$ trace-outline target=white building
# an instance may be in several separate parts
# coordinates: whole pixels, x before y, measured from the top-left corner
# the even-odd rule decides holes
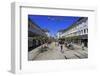
[[[49,32],[45,32],[45,34],[48,36],[46,37],[50,37],[50,33]]]
[[[62,31],[58,31],[57,36],[58,39],[62,37]]]
[[[62,33],[60,37],[70,37],[75,36],[84,35],[88,34],[88,23],[87,18],[80,18],[82,19],[78,22],[72,25],[74,27],[70,28],[70,27],[63,33]]]
[[[77,22],[73,24],[68,28],[62,32],[63,33],[58,35],[60,35],[59,38],[62,37],[66,38],[71,37],[79,37],[82,43],[83,41],[87,47],[88,37],[88,18],[86,17],[81,17]]]

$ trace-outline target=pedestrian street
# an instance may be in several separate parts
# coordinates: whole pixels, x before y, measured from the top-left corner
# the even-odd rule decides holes
[[[44,52],[40,53],[36,56],[35,56],[34,60],[49,60],[62,59],[80,59],[87,58],[88,57],[88,53],[87,49],[83,50],[82,50],[81,46],[75,45],[74,46],[75,49],[73,50],[68,49],[68,48],[63,45],[63,49],[61,52],[60,45],[55,44],[55,42],[52,42],[52,43],[48,45],[48,50]],[[63,51],[63,52],[62,53],[62,51]]]

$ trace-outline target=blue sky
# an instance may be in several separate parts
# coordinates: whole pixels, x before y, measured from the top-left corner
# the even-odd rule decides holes
[[[55,36],[59,30],[65,29],[69,27],[81,17],[69,16],[55,16],[47,15],[49,16],[45,15],[28,15],[28,19],[29,17],[32,21],[33,22],[34,22],[43,29],[48,29],[50,31],[50,35],[53,36]]]

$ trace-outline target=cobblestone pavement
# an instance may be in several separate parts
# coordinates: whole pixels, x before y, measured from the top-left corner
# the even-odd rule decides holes
[[[35,60],[49,60],[62,59],[79,59],[88,58],[88,50],[86,47],[85,50],[82,50],[81,46],[74,44],[73,43],[74,47],[74,50],[71,50],[67,48],[63,45],[63,49],[61,52],[60,47],[61,46],[55,45],[55,42],[53,42],[48,46],[48,48],[49,46],[48,51],[46,51],[37,55],[34,59]],[[62,51],[63,51],[63,52],[62,53]]]

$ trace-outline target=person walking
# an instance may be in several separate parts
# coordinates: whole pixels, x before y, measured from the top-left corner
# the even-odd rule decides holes
[[[82,43],[82,50],[84,50],[84,43]]]
[[[63,41],[60,41],[60,48],[62,53],[64,53],[63,48],[63,43],[64,45]]]

